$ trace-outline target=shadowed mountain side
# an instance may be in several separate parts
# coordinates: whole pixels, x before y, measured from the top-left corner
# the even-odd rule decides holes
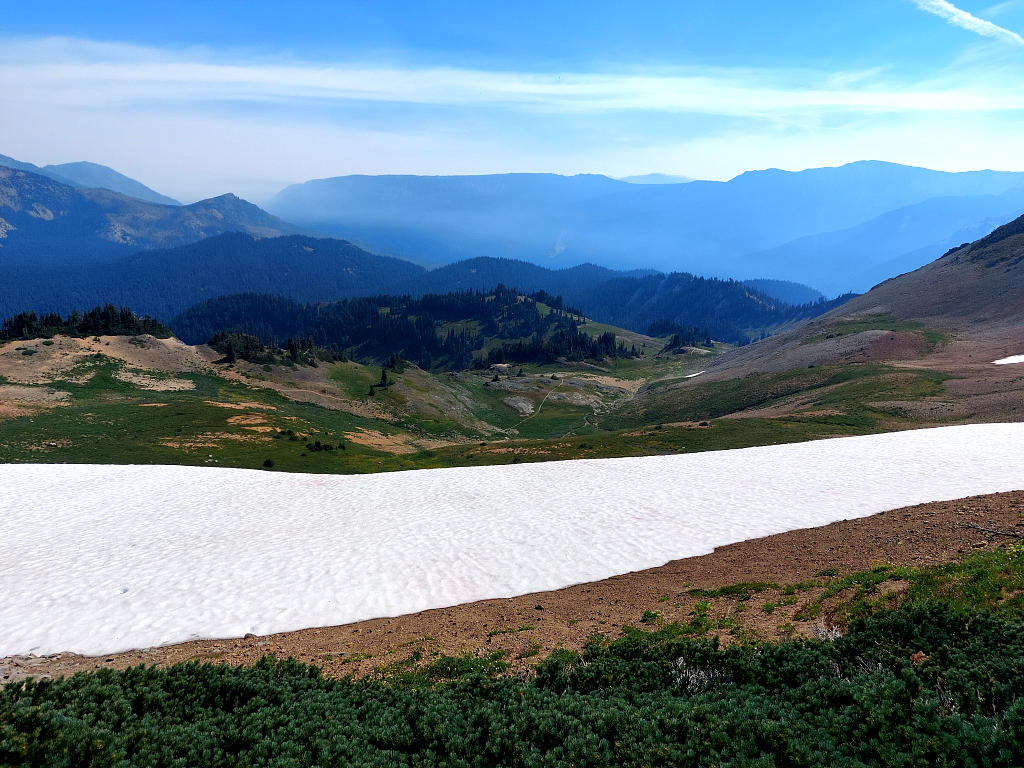
[[[542,290],[558,296],[596,320],[644,333],[652,322],[666,320],[707,330],[715,339],[744,344],[793,322],[828,310],[833,304],[818,302],[795,307],[738,282],[676,273],[667,275],[647,270],[618,272],[586,263],[566,270],[552,270],[518,261],[480,257],[429,272],[411,262],[370,254],[345,241],[304,237],[258,238],[239,233],[222,235],[177,248],[142,252],[116,260],[90,264],[41,266],[29,261],[0,263],[0,311],[10,315],[25,311],[65,313],[112,301],[167,320],[195,304],[214,297],[247,292],[272,294],[307,303],[385,294],[418,296],[469,290],[492,291],[499,283],[528,292]],[[232,202],[219,199],[172,210],[196,209],[202,214],[207,203],[220,203],[230,213]]]
[[[541,290],[560,295],[565,295],[589,288],[615,278],[642,277],[661,273],[651,270],[618,271],[587,263],[561,269],[552,269],[520,260],[489,257],[479,257],[458,262],[434,269],[406,286],[400,286],[400,292],[416,295],[466,290],[489,290],[500,283],[528,291]]]
[[[175,247],[227,232],[244,232],[264,238],[296,233],[300,230],[230,193],[186,206],[157,204],[136,199],[110,190],[73,187],[38,174],[0,166],[0,263],[41,267],[47,265],[70,265],[113,258],[143,249]]]
[[[271,292],[307,302],[385,293],[396,280],[405,283],[424,273],[423,269],[407,262],[368,253],[346,242],[297,236],[259,239],[243,233],[228,233],[180,248],[142,252],[104,264],[100,268],[90,265],[52,267],[0,266],[0,314],[9,315],[28,310],[66,312],[108,302],[130,306],[140,313],[168,319],[193,304],[218,296],[242,292]]]

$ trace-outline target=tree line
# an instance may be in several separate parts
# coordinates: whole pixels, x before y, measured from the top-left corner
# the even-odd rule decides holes
[[[5,319],[0,327],[0,340],[43,338],[51,338],[57,334],[70,336],[135,335],[149,334],[161,338],[171,337],[171,331],[159,321],[147,315],[140,317],[127,307],[118,308],[111,304],[95,307],[83,313],[75,311],[64,317],[57,313],[38,315],[34,312],[21,313]]]
[[[266,362],[284,352],[295,363],[343,359],[378,362],[397,356],[428,369],[459,370],[501,362],[522,363],[605,358],[637,354],[617,341],[613,332],[593,337],[580,328],[587,322],[580,310],[541,290],[527,295],[501,284],[491,291],[467,291],[419,296],[375,296],[315,304],[302,304],[289,299],[258,294],[242,294],[217,298],[196,306],[173,319],[171,326],[180,337],[190,343],[208,342],[227,356],[229,343],[232,355],[256,362]]]

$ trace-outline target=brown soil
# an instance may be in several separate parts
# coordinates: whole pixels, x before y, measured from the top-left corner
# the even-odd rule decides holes
[[[32,676],[56,676],[103,667],[122,668],[139,663],[165,665],[187,660],[248,664],[271,652],[318,665],[330,676],[361,675],[408,657],[414,650],[422,649],[427,660],[437,653],[458,654],[502,650],[520,668],[560,646],[579,649],[590,634],[618,635],[624,625],[638,626],[645,611],[656,611],[663,621],[689,621],[701,597],[689,594],[690,589],[712,589],[749,582],[799,583],[831,568],[841,574],[868,569],[881,563],[918,566],[953,561],[973,551],[995,547],[1008,539],[968,526],[1024,530],[1024,490],[909,507],[817,528],[794,531],[722,547],[707,555],[675,561],[660,567],[554,591],[479,602],[396,617],[241,639],[196,641],[93,658],[71,654],[0,659],[0,682]],[[814,634],[815,621],[797,619],[798,610],[818,595],[814,589],[800,592],[796,601],[767,610],[783,600],[780,589],[768,589],[747,599],[710,598],[710,616],[727,628],[718,630],[726,642],[736,636],[773,637]],[[885,588],[899,590],[898,583]]]
[[[282,366],[270,366],[270,371],[263,370],[263,366],[240,360],[231,365],[213,364],[222,357],[217,351],[205,346],[197,346],[196,350],[204,359],[215,374],[223,378],[253,387],[270,389],[294,401],[311,403],[334,410],[339,410],[370,419],[378,419],[390,422],[397,420],[377,402],[359,401],[345,396],[326,375],[328,366],[314,368],[301,366],[294,369]]]
[[[410,434],[400,433],[386,435],[378,431],[364,428],[359,428],[354,431],[344,433],[345,438],[351,442],[369,447],[375,450],[398,455],[411,454],[423,449],[428,449],[438,448],[453,444],[449,441],[434,440],[417,438]]]
[[[563,371],[555,373],[563,380],[581,379],[587,382],[592,382],[613,390],[620,390],[634,395],[646,381],[645,379],[621,379],[610,376],[576,372]]]
[[[160,444],[166,447],[178,449],[220,448],[223,441],[242,442],[269,442],[272,438],[258,434],[222,433],[215,433],[207,432],[195,436],[193,439],[184,441],[173,437],[160,438]],[[273,431],[272,427],[265,431]]]
[[[41,387],[6,385],[0,385],[0,420],[33,415],[43,410],[68,403],[71,399],[68,392]]]
[[[151,336],[128,337],[124,336],[103,336],[98,339],[56,336],[49,345],[40,340],[0,342],[0,375],[13,383],[34,384],[47,384],[57,379],[66,378],[74,368],[98,353],[125,363],[130,367],[173,373],[203,370],[209,367],[196,350],[175,339],[157,339]]]
[[[207,400],[206,404],[233,410],[244,410],[255,409],[272,411],[277,410],[275,406],[264,404],[257,402],[227,402],[211,401]]]
[[[890,361],[919,359],[928,353],[930,345],[923,335],[915,332],[897,331],[882,334],[876,338],[866,347],[861,356],[857,356],[858,361],[862,359],[866,361]]]
[[[149,375],[141,371],[120,369],[114,376],[120,380],[134,385],[142,389],[153,391],[176,391],[191,390],[195,388],[195,382],[189,379],[163,378]]]
[[[226,420],[228,424],[237,425],[263,425],[267,423],[266,419],[263,415],[257,414],[241,414],[230,417]]]

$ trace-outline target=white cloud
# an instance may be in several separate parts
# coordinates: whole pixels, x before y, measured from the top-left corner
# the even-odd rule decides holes
[[[510,171],[601,172],[621,176],[640,171],[660,171],[722,179],[751,168],[777,166],[793,169],[870,158],[917,163],[950,170],[987,165],[1024,168],[1019,139],[1024,100],[1016,68],[993,69],[990,62],[975,61],[949,68],[925,82],[900,82],[890,68],[838,71],[732,68],[546,74],[412,66],[361,67],[349,64],[218,57],[203,49],[171,50],[69,39],[0,39],[0,153],[41,164],[86,159],[111,165],[163,192],[188,201],[229,191],[260,200],[290,182],[345,173],[485,173]]]
[[[975,16],[968,12],[956,7],[946,0],[912,0],[920,9],[945,19],[948,23],[976,33],[983,36],[999,40],[1014,45],[1024,47],[1024,37],[1012,31],[988,21]]]
[[[436,67],[368,67],[308,63],[218,62],[194,51],[174,52],[124,45],[60,39],[37,41],[0,41],[0,85],[7,100],[46,100],[69,107],[99,109],[178,104],[243,103],[288,107],[354,103],[378,103],[444,107],[491,106],[536,111],[575,113],[629,111],[681,112],[754,118],[817,109],[884,111],[966,111],[1024,109],[1024,93],[1009,94],[1002,89],[881,87],[876,84],[878,69],[855,73],[714,68],[691,68],[679,71],[539,74]],[[943,0],[916,0],[921,6]]]

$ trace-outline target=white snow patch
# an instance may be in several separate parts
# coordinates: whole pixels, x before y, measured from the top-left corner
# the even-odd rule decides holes
[[[685,378],[691,378],[696,377],[706,372],[707,371],[703,370],[697,372],[686,375]]]
[[[905,505],[1024,488],[1024,423],[971,425],[685,455],[457,468],[355,476],[289,474],[250,470],[174,466],[0,465],[0,655],[68,651],[96,654],[202,638],[263,634],[413,612],[471,601],[548,590],[659,565],[737,541],[862,516]]]
[[[999,365],[1013,364],[1024,363],[1024,355],[1017,355],[1004,358],[994,361],[994,364]]]

